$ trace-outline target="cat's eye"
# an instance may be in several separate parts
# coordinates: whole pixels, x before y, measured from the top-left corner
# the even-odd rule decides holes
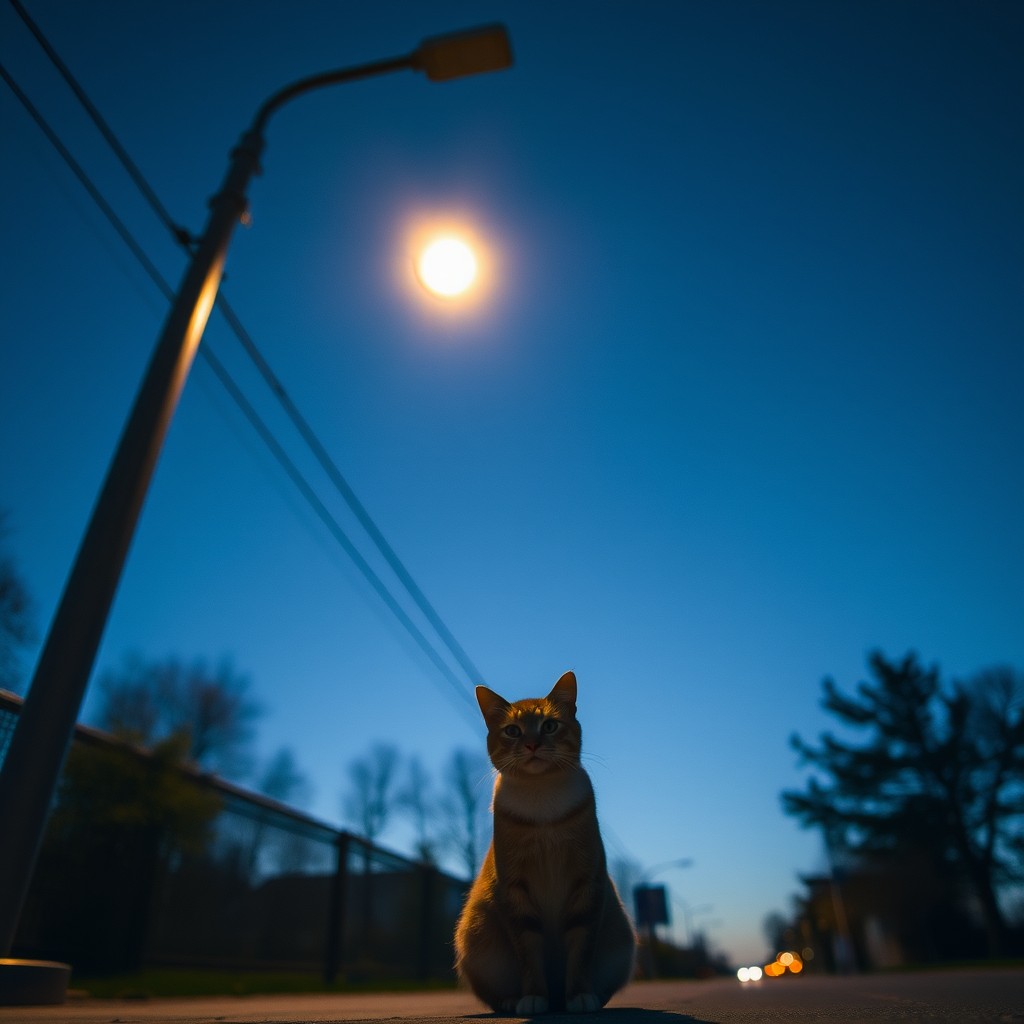
[[[509,738],[517,738],[522,735],[522,731],[520,727],[516,725],[508,725],[503,730],[504,735]]]
[[[559,721],[552,719],[547,719],[543,724],[541,729],[542,733],[551,734],[555,733],[560,728],[561,724]]]

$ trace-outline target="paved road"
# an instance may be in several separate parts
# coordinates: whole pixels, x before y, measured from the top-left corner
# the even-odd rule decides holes
[[[546,1024],[680,1024],[877,1024],[881,1022],[971,1024],[1024,1024],[1024,970],[989,970],[878,975],[842,978],[808,977],[764,981],[744,987],[731,978],[704,982],[652,982],[635,984],[622,992],[598,1015],[548,1015],[537,1020]],[[367,1020],[399,1020],[407,1024],[444,1024],[491,1019],[512,1024],[524,1018],[497,1018],[467,994],[455,992],[415,994],[264,996],[209,999],[133,1001],[73,1001],[62,1007],[0,1008],[0,1024],[66,1024],[298,1024]]]

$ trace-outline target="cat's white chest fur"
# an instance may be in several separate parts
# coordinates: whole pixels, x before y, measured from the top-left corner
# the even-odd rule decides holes
[[[521,820],[539,823],[548,823],[561,820],[592,798],[593,790],[588,776],[582,766],[573,771],[561,772],[548,777],[517,778],[499,773],[496,779],[492,805],[494,810],[507,813]]]

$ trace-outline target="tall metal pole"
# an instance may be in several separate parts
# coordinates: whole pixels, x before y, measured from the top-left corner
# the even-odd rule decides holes
[[[170,311],[112,461],[41,654],[0,774],[0,956],[9,954],[34,867],[50,805],[153,470],[217,293],[230,236],[245,208],[245,190],[258,165],[263,139],[250,131],[233,153],[231,165],[220,192],[213,199],[208,224]]]
[[[433,82],[510,67],[513,60],[505,28],[495,25],[425,40],[414,53],[307,77],[276,92],[263,104],[233,153],[221,190],[212,198],[209,219],[169,314],[111,464],[42,651],[0,773],[0,997],[6,996],[2,982],[4,959],[11,950],[40,847],[52,799],[153,470],[216,297],[231,234],[247,207],[246,191],[264,147],[263,130],[270,115],[283,104],[312,89],[409,68],[423,72]]]

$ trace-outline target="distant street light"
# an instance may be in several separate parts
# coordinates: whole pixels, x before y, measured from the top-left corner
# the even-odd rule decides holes
[[[426,40],[411,54],[310,76],[279,90],[262,105],[234,151],[221,190],[212,198],[210,215],[163,328],[97,502],[42,651],[0,774],[0,958],[9,955],[31,878],[63,759],[66,754],[144,498],[167,430],[218,291],[227,249],[235,225],[247,212],[246,188],[259,167],[267,120],[281,105],[313,89],[400,70],[419,70],[434,82],[506,68],[513,62],[507,33],[502,26],[489,26]],[[27,961],[0,962],[0,1001],[14,1002],[16,985],[3,980],[24,977]],[[58,998],[45,1001],[63,1001],[64,969]]]
[[[687,946],[694,947],[696,935],[693,922],[696,917],[710,913],[714,908],[712,904],[704,904],[694,907],[680,897],[674,900],[683,912],[684,926],[684,933]]]
[[[648,882],[655,875],[667,870],[674,868],[688,868],[692,866],[693,862],[692,858],[683,858],[675,860],[669,861],[657,864],[653,867],[647,869],[642,873],[641,878],[642,883]]]
[[[641,875],[640,882],[634,886],[634,900],[636,911],[636,922],[638,929],[646,933],[646,941],[643,952],[644,967],[648,978],[653,978],[657,975],[654,951],[657,924],[669,924],[667,898],[667,889],[663,886],[652,887],[649,883],[654,875],[673,868],[687,868],[693,865],[693,858],[682,858],[657,864],[653,867],[646,869]]]

